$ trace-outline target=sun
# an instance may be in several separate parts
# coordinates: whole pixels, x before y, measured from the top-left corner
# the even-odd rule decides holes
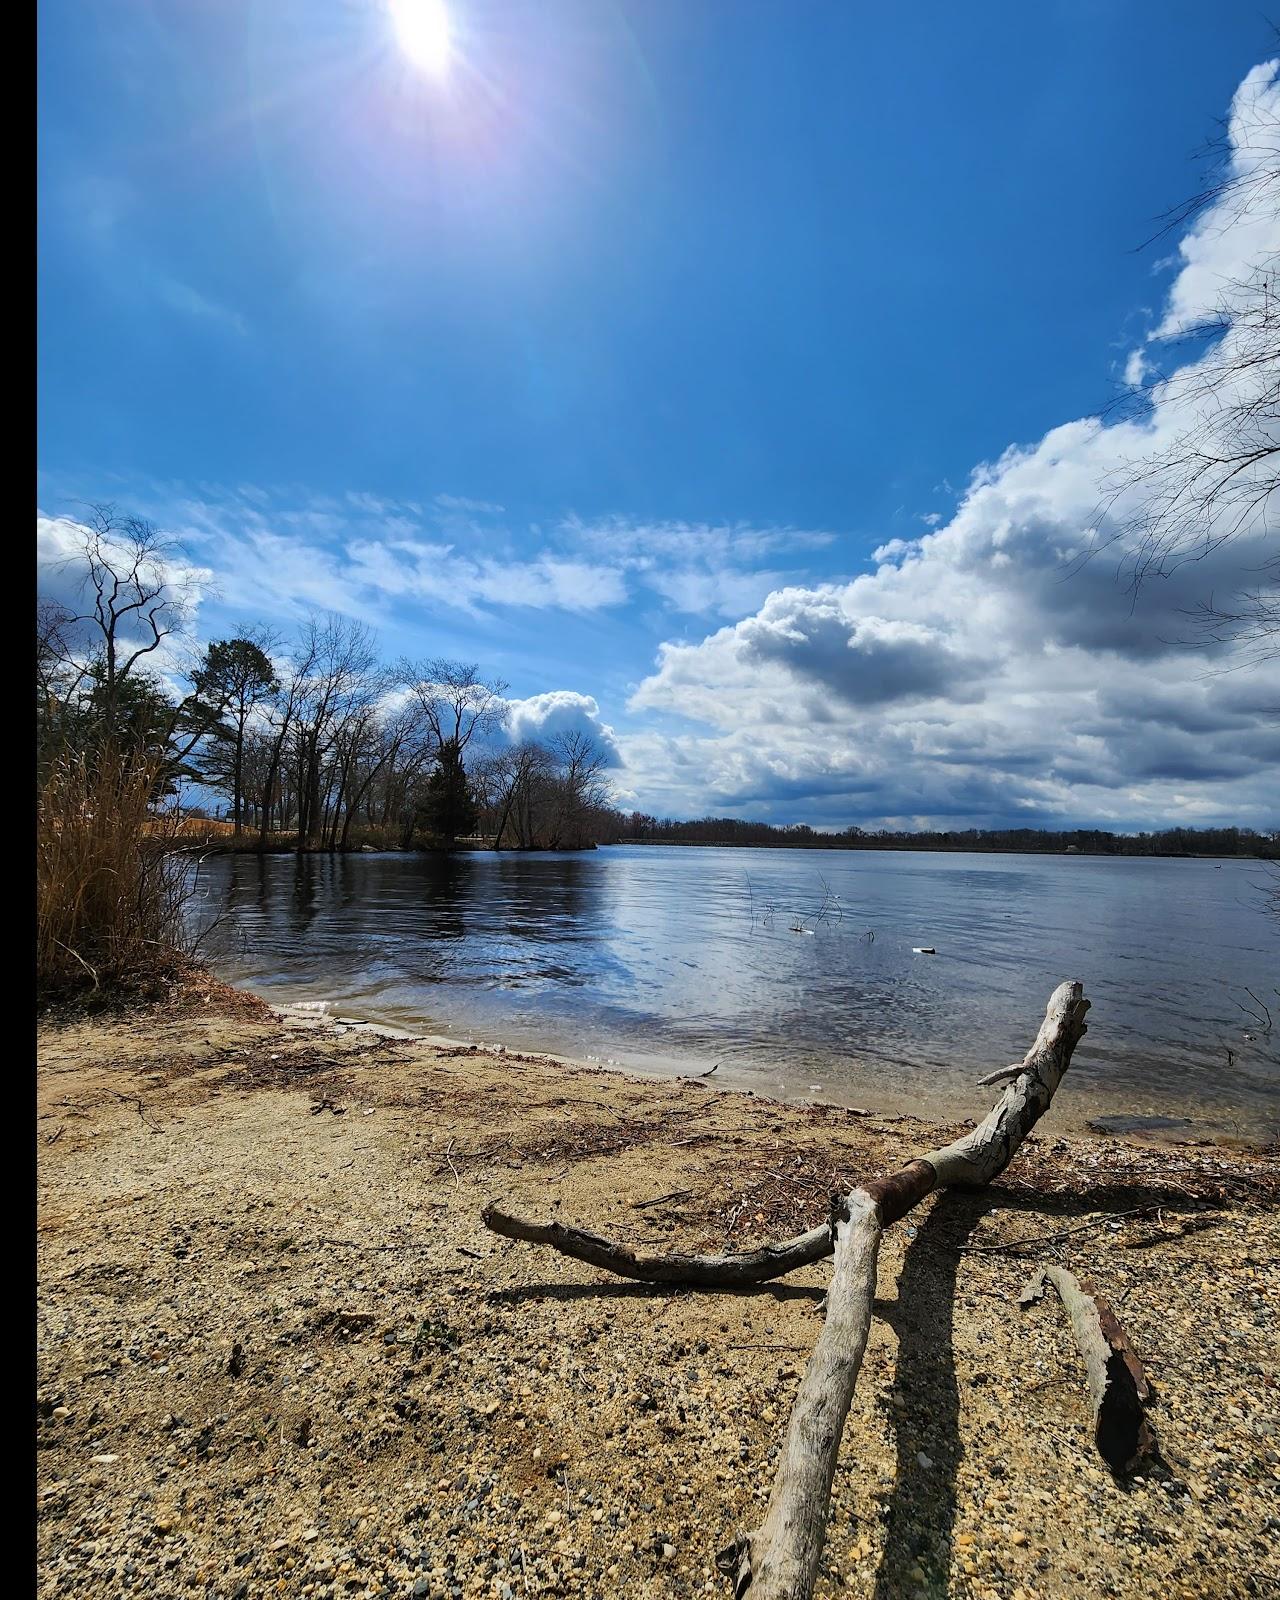
[[[448,12],[441,0],[389,0],[389,10],[400,48],[416,68],[433,76],[442,76],[447,69],[450,56],[450,29]]]

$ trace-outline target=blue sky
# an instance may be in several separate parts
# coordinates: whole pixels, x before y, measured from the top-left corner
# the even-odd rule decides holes
[[[74,517],[78,499],[112,499],[162,520],[212,574],[198,626],[207,637],[248,616],[288,625],[309,605],[350,610],[377,625],[387,651],[476,657],[525,697],[566,690],[591,698],[619,753],[619,792],[650,809],[717,809],[826,822],[939,818],[1138,821],[1266,817],[1267,728],[1247,772],[1120,748],[1146,711],[1099,735],[1098,690],[1077,686],[1071,738],[1111,740],[1109,781],[1084,787],[1064,769],[1051,792],[989,784],[992,753],[1010,775],[1026,696],[1050,693],[1044,659],[1001,663],[1006,697],[964,688],[951,716],[920,629],[944,628],[925,574],[911,604],[862,606],[858,647],[841,594],[886,564],[873,553],[950,527],[972,502],[975,469],[1105,406],[1128,357],[1158,325],[1181,268],[1176,242],[1141,252],[1154,218],[1196,186],[1192,157],[1266,52],[1267,32],[1253,5],[1083,3],[886,8],[850,3],[450,0],[451,59],[439,74],[412,65],[381,0],[197,0],[87,8],[46,0],[40,9],[39,509],[49,518]],[[840,648],[880,665],[854,685],[808,665],[832,595]],[[903,728],[981,723],[984,756],[969,760]],[[1128,646],[1078,640],[1104,692]],[[1185,660],[1157,673],[1184,701]],[[783,674],[743,686],[744,661]],[[778,636],[805,646],[782,661]]]

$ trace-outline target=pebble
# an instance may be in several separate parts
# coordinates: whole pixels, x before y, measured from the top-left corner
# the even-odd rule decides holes
[[[138,1142],[158,1181],[127,1213],[104,1206],[74,1236],[42,1235],[48,1306],[40,1353],[41,1416],[58,1419],[40,1430],[41,1556],[51,1597],[357,1600],[599,1600],[605,1595],[691,1596],[722,1591],[710,1558],[731,1530],[762,1514],[777,1456],[778,1422],[820,1322],[807,1301],[547,1294],[552,1284],[577,1289],[596,1275],[525,1246],[494,1246],[447,1171],[433,1186],[422,1118],[390,1110],[352,1167],[346,1123],[302,1117],[281,1170],[223,1184],[252,1102],[236,1093],[208,1124],[196,1098],[182,1109],[209,1178],[169,1182],[184,1156]],[[1004,1356],[998,1309],[977,1295],[956,1297],[954,1361],[963,1395],[956,1435],[930,1345],[933,1284],[903,1298],[899,1327],[874,1326],[834,1489],[830,1560],[815,1595],[889,1593],[910,1600],[951,1591],[970,1600],[1222,1599],[1258,1568],[1259,1488],[1280,1463],[1253,1421],[1272,1389],[1264,1325],[1232,1298],[1239,1273],[1214,1274],[1212,1295],[1225,1327],[1209,1358],[1181,1329],[1198,1308],[1177,1277],[1212,1257],[1192,1236],[1141,1260],[1120,1250],[1103,1271],[1138,1345],[1169,1352],[1156,1427],[1182,1450],[1199,1499],[1154,1472],[1123,1498],[1093,1455],[1075,1360],[1057,1317],[1025,1321],[1017,1360]],[[510,1183],[526,1201],[564,1170],[563,1216],[590,1223],[664,1175],[667,1157],[646,1148],[587,1163],[530,1156],[509,1098],[497,1119],[506,1144],[463,1183]],[[1025,1395],[1018,1437],[1001,1463],[990,1394],[1011,1373],[1070,1381]],[[484,1148],[486,1113],[447,1104],[463,1149]],[[171,1241],[185,1253],[182,1303],[171,1265],[135,1251],[138,1239]],[[778,1163],[793,1131],[792,1112],[776,1113],[778,1154],[741,1145],[735,1161]],[[976,1257],[965,1268],[985,1298],[1010,1265]],[[438,1233],[405,1225],[424,1182]],[[365,1292],[378,1320],[349,1328],[335,1319]],[[1039,1225],[1013,1212],[983,1218],[978,1233]],[[224,1373],[232,1338],[251,1353],[239,1384]],[[1219,1426],[1205,1438],[1186,1425],[1200,1398]],[[976,1531],[954,1531],[950,1586],[945,1528],[958,1507]],[[317,1449],[302,1449],[296,1433],[304,1408],[316,1419]],[[885,1278],[893,1282],[906,1241],[886,1239]],[[664,1233],[692,1241],[697,1201]],[[938,1507],[938,1464],[920,1445],[940,1447],[950,1512]],[[1270,1260],[1271,1227],[1254,1222],[1254,1258]],[[252,1284],[230,1274],[247,1255],[258,1270]],[[88,1169],[76,1181],[97,1202],[102,1186]],[[129,1443],[128,1474],[103,1471]],[[974,1369],[989,1373],[992,1388],[964,1388]],[[356,1232],[378,1248],[337,1249]],[[1093,1263],[1092,1233],[1072,1261]]]

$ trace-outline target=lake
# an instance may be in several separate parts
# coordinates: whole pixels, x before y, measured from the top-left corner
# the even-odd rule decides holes
[[[1248,1013],[1250,988],[1280,1022],[1280,919],[1266,907],[1275,868],[1253,861],[622,846],[581,853],[213,857],[201,867],[199,915],[222,918],[204,947],[219,974],[276,1000],[330,1000],[334,1011],[457,1038],[505,1044],[658,1073],[717,1070],[715,1083],[781,1098],[826,1100],[878,1110],[981,1115],[992,1099],[973,1079],[1024,1055],[1058,981],[1079,977],[1094,1009],[1056,1108],[1065,1126],[1096,1116],[1177,1118],[1172,1133],[1277,1136],[1280,1033]]]

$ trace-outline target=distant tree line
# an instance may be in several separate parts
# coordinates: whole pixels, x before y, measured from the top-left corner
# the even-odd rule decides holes
[[[1122,835],[1100,829],[1042,830],[1029,828],[904,831],[851,827],[827,833],[802,824],[780,826],[728,817],[707,817],[689,821],[663,820],[635,811],[621,820],[616,842],[830,849],[968,851],[1048,853],[1072,852],[1132,856],[1239,856],[1280,861],[1280,831],[1260,832],[1246,828],[1178,828]]]

